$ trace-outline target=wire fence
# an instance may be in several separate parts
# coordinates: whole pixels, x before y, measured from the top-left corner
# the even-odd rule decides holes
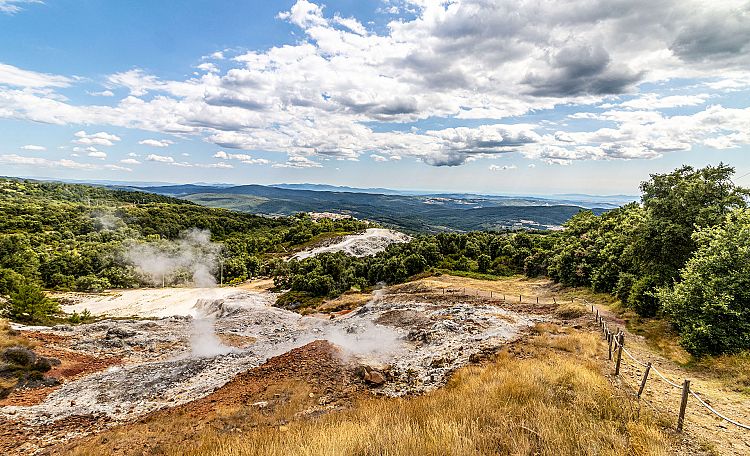
[[[619,372],[623,366],[622,359],[623,354],[636,365],[643,368],[642,378],[639,385],[635,385],[638,389],[636,396],[640,400],[652,372],[662,381],[670,387],[681,391],[681,399],[677,425],[677,429],[680,433],[683,428],[688,399],[691,395],[702,407],[717,417],[746,431],[750,431],[750,425],[744,424],[728,417],[718,411],[703,399],[700,393],[691,389],[689,379],[684,379],[682,384],[672,381],[660,371],[651,362],[644,362],[635,357],[625,346],[625,335],[621,328],[613,333],[600,311],[593,305],[584,299],[579,298],[547,297],[541,299],[537,296],[532,296],[495,291],[483,290],[467,287],[445,287],[440,289],[442,295],[455,295],[484,297],[508,303],[519,303],[549,305],[578,302],[590,307],[601,330],[603,337],[608,343],[609,359],[615,363],[615,375],[622,379]]]
[[[640,400],[644,391],[651,372],[667,385],[682,392],[677,425],[677,431],[681,432],[683,428],[688,398],[692,396],[702,407],[717,417],[746,431],[750,431],[750,425],[744,424],[728,417],[717,410],[704,400],[699,392],[691,389],[689,379],[684,379],[681,384],[671,380],[649,362],[644,362],[636,358],[630,351],[625,348],[624,333],[621,328],[613,333],[600,312],[595,306],[591,304],[591,310],[595,315],[596,321],[602,331],[603,336],[609,346],[609,359],[615,361],[615,375],[619,376],[622,365],[622,358],[623,354],[637,365],[644,368],[637,396]]]

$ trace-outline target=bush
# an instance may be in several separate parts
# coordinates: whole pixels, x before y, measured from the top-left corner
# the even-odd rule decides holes
[[[12,293],[18,289],[25,281],[24,276],[10,269],[4,268],[0,270],[0,295],[8,295]]]
[[[48,297],[36,283],[26,281],[18,287],[16,291],[10,294],[10,298],[4,310],[7,317],[14,321],[26,323],[46,323],[52,316],[60,311],[58,303]]]
[[[636,276],[632,274],[628,273],[621,273],[615,287],[615,294],[620,301],[625,305],[627,304],[633,284],[636,280]]]
[[[660,311],[660,304],[656,294],[656,287],[659,282],[654,276],[647,275],[639,278],[634,282],[630,290],[627,301],[627,306],[635,310],[638,315],[645,317],[653,317]]]
[[[688,352],[697,356],[739,352],[750,348],[750,210],[742,210],[730,215],[724,225],[699,231],[694,237],[700,247],[681,272],[682,281],[670,289],[662,289],[659,295],[664,304],[665,312],[671,316],[681,335],[681,343]]]
[[[76,280],[76,288],[78,291],[97,292],[101,292],[110,287],[110,283],[108,279],[104,278],[100,278],[96,276],[92,275],[88,275],[80,277]]]

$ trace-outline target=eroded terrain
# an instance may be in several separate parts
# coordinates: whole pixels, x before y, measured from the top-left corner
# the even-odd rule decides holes
[[[192,402],[207,396],[240,374],[261,365],[269,359],[318,340],[325,340],[336,346],[342,363],[366,381],[372,393],[397,396],[423,392],[443,385],[449,374],[483,351],[491,351],[516,338],[542,316],[508,310],[498,301],[455,296],[444,297],[384,290],[377,291],[366,304],[349,313],[306,316],[272,306],[276,296],[268,291],[234,288],[210,289],[174,289],[123,290],[113,295],[76,295],[66,310],[84,310],[119,317],[82,325],[45,328],[18,328],[48,342],[44,346],[59,353],[86,355],[95,360],[117,360],[109,364],[101,363],[101,370],[64,379],[61,386],[52,388],[33,401],[9,403],[0,409],[5,421],[3,435],[12,435],[15,426],[36,437],[2,446],[9,450],[29,454],[43,446],[71,439],[120,422],[126,422],[155,411]]]

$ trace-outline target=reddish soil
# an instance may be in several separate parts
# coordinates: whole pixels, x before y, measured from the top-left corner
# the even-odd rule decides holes
[[[24,335],[32,342],[34,352],[39,356],[58,359],[61,363],[45,374],[45,376],[57,378],[62,383],[75,379],[88,374],[104,370],[114,365],[122,364],[122,360],[118,357],[99,358],[59,348],[65,346],[68,341],[67,337],[39,332],[29,332]],[[24,388],[13,391],[7,398],[0,400],[0,406],[14,405],[19,406],[37,405],[60,386],[51,387]]]
[[[316,341],[269,360],[262,365],[241,374],[208,396],[181,406],[152,413],[135,422],[121,425],[56,447],[47,454],[68,454],[76,448],[85,448],[88,454],[129,455],[156,454],[164,447],[194,446],[202,430],[209,428],[222,432],[251,432],[257,428],[282,426],[293,420],[316,416],[351,406],[355,399],[368,395],[364,382],[354,373],[353,367],[342,360],[340,351],[328,342]]]

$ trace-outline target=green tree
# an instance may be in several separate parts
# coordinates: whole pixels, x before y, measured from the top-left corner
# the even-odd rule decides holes
[[[671,316],[681,335],[681,342],[685,349],[695,355],[730,353],[750,349],[750,210],[739,210],[729,216],[725,225],[700,230],[693,237],[699,248],[681,272],[682,281],[671,290],[662,288],[660,295],[666,313]]]
[[[689,166],[684,166],[670,173],[651,175],[651,179],[641,184],[643,206],[648,216],[635,244],[634,259],[639,263],[643,273],[656,276],[661,284],[666,284],[677,278],[680,271],[697,247],[692,235],[696,228],[707,228],[720,224],[728,213],[734,209],[746,207],[747,190],[734,185],[731,179],[735,169],[720,163],[717,167],[709,166],[697,170]]]
[[[5,309],[6,316],[12,320],[25,323],[43,323],[47,321],[56,313],[60,311],[58,303],[46,296],[40,286],[33,282],[26,280],[15,291],[11,293]]]

